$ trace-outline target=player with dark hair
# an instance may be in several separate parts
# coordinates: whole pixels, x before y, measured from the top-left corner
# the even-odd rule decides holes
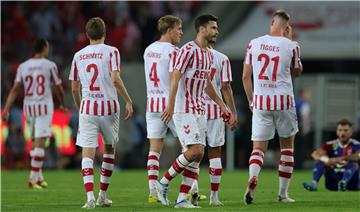
[[[55,93],[60,102],[60,109],[64,111],[65,94],[62,85],[62,81],[58,74],[58,70],[56,64],[46,58],[49,52],[49,44],[47,40],[43,39],[38,39],[35,43],[34,47],[35,53],[33,57],[20,64],[18,68],[14,84],[9,94],[5,105],[2,112],[2,120],[7,122],[9,115],[9,111],[12,105],[20,91],[22,83],[24,86],[24,96],[23,111],[27,120],[33,142],[33,148],[30,153],[31,159],[31,170],[28,184],[31,189],[39,189],[46,188],[48,185],[42,174],[42,169],[45,153],[45,141],[51,136],[51,123],[54,110],[53,99],[51,90],[52,86],[51,83],[55,82]]]
[[[303,70],[300,59],[300,48],[297,42],[292,41],[292,29],[288,22],[290,17],[284,10],[278,10],[273,15],[270,27],[270,34],[253,39],[248,46],[243,68],[243,83],[249,104],[249,106],[253,113],[252,120],[252,133],[253,149],[249,162],[249,179],[247,188],[244,197],[244,204],[250,204],[253,202],[254,194],[265,153],[268,147],[268,142],[275,136],[275,130],[277,131],[280,139],[280,149],[281,154],[278,168],[279,182],[279,186],[278,201],[283,203],[294,202],[288,195],[288,189],[294,166],[294,138],[298,130],[291,74],[298,77]],[[251,78],[253,74],[254,91]]]
[[[336,129],[337,139],[327,142],[313,152],[312,156],[315,161],[317,161],[312,171],[313,175],[311,182],[303,182],[303,187],[309,191],[317,191],[317,185],[323,174],[325,178],[325,187],[330,190],[335,191],[356,190],[360,190],[359,173],[359,166],[360,142],[351,138],[352,134],[352,123],[346,119],[338,121]]]
[[[196,39],[187,43],[181,48],[175,64],[170,84],[169,102],[162,116],[162,120],[167,123],[173,118],[178,136],[183,148],[183,152],[173,163],[162,178],[157,183],[157,187],[158,197],[162,204],[167,206],[169,205],[168,194],[168,186],[171,180],[181,172],[183,176],[178,197],[174,208],[196,208],[199,206],[194,206],[186,197],[194,181],[198,178],[199,170],[199,165],[204,153],[206,130],[205,104],[203,96],[205,91],[220,107],[220,111],[226,116],[229,116],[225,105],[221,98],[217,95],[211,83],[210,76],[211,69],[213,62],[213,53],[207,48],[208,42],[218,35],[217,17],[210,15],[203,15],[196,18],[195,23],[197,34]]]
[[[72,94],[76,105],[79,110],[79,127],[76,144],[82,148],[82,175],[87,196],[87,200],[82,208],[90,209],[96,206],[105,207],[111,207],[112,201],[107,198],[106,194],[114,167],[115,153],[115,146],[118,141],[120,112],[120,107],[117,91],[126,102],[125,109],[125,120],[129,119],[133,113],[132,102],[120,76],[120,57],[118,49],[104,44],[106,28],[104,22],[101,18],[95,17],[89,20],[86,25],[86,34],[91,44],[75,53],[73,60],[69,78],[71,80]],[[104,141],[104,149],[100,175],[100,189],[98,198],[95,204],[94,187],[94,169],[93,162],[98,144],[98,134],[101,133]]]

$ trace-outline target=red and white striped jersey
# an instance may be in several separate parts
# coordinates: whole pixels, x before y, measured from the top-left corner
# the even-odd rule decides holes
[[[117,48],[103,44],[99,44],[95,45],[89,45],[77,52],[74,56],[69,77],[69,80],[80,81],[82,88],[82,99],[80,107],[80,113],[83,114],[99,116],[110,115],[119,111],[120,107],[116,89],[111,80],[111,72],[116,71],[120,71],[120,55]]]
[[[179,54],[176,61],[175,69],[179,70],[180,73],[182,73],[182,78],[180,79],[175,104],[175,113],[189,113],[200,114],[205,115],[205,104],[204,91],[206,84],[207,79],[209,76],[213,62],[213,54],[208,48],[204,49],[198,46],[195,41],[191,41],[186,44],[180,49]]]
[[[177,54],[179,50],[177,47],[168,42],[162,42],[156,41],[147,47],[144,53],[144,66],[146,82],[147,92],[147,105],[146,112],[162,112],[165,110],[168,100],[169,95],[170,79],[170,72],[172,72]]]
[[[300,48],[297,42],[292,41],[284,37],[266,35],[252,40],[248,46],[244,62],[244,64],[251,64],[253,72],[254,93],[253,100],[253,108],[260,110],[286,110],[295,106],[292,81],[290,72],[292,68],[297,68],[301,65],[300,54]]]
[[[19,65],[16,76],[15,81],[18,82],[23,83],[24,87],[24,97],[23,110],[26,116],[27,117],[40,116],[44,115],[53,114],[53,99],[51,89],[51,82],[53,81],[56,85],[60,85],[63,81],[59,78],[57,67],[55,63],[47,59],[43,58],[30,58],[24,62]]]
[[[222,98],[221,89],[221,83],[224,82],[230,82],[232,81],[232,77],[231,68],[230,62],[227,56],[220,52],[215,50],[216,49],[211,49],[211,53],[212,52],[214,57],[213,62],[213,66],[211,67],[210,78],[213,85],[218,96]],[[206,110],[207,118],[208,119],[216,119],[221,118],[221,113],[220,106],[216,103],[205,93]]]

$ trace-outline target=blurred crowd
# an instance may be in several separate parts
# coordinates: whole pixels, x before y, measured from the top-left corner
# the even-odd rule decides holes
[[[145,2],[123,1],[102,1],[84,2],[66,1],[56,2],[36,1],[34,2],[1,2],[1,76],[2,80],[1,87],[1,105],[4,105],[7,95],[11,89],[18,65],[33,55],[33,49],[34,41],[38,38],[44,38],[49,40],[51,48],[49,58],[57,64],[59,70],[66,70],[71,63],[74,53],[87,45],[88,40],[85,34],[85,25],[88,19],[95,16],[99,16],[105,21],[107,29],[107,39],[104,43],[117,47],[121,55],[122,63],[134,61],[142,61],[142,55],[145,48],[159,37],[156,27],[158,18],[165,14],[172,14],[182,17],[183,25],[190,24],[196,12],[206,2],[194,1],[149,1]],[[22,91],[17,98],[10,112],[10,119],[8,125],[7,138],[5,142],[2,161],[5,168],[27,168],[29,159],[26,153],[27,145],[23,134],[24,128],[22,118],[22,103],[23,97]],[[132,125],[131,140],[133,148],[126,157],[134,159],[129,161],[134,163],[124,163],[123,166],[131,167],[142,166],[143,161],[138,156],[146,152],[146,134],[144,127],[144,120],[134,117]],[[45,168],[72,168],[82,156],[78,150],[76,155],[69,157],[60,154],[55,145],[54,137],[51,137],[47,151],[52,152],[47,157]],[[71,124],[72,130],[72,137],[75,141],[77,129],[72,128],[78,124]],[[65,72],[59,72],[64,82],[67,78]],[[78,117],[73,115],[72,122],[77,121]],[[69,89],[68,84],[64,83],[65,90]],[[54,97],[55,105],[58,100]]]
[[[18,65],[32,55],[32,50],[33,44],[36,38],[44,38],[50,41],[52,48],[50,52],[50,58],[56,62],[60,70],[68,66],[71,62],[73,54],[88,44],[84,29],[86,22],[90,17],[97,16],[101,16],[104,20],[107,26],[107,36],[106,43],[118,48],[121,54],[122,62],[135,61],[140,61],[145,47],[155,40],[157,36],[157,32],[156,25],[158,18],[164,14],[171,14],[180,16],[185,24],[190,21],[198,8],[205,3],[197,1],[186,1],[182,2],[166,1],[154,1],[142,2],[122,1],[106,2],[102,1],[86,2],[65,1],[57,2],[2,2],[1,26],[2,30],[1,43],[1,70],[2,78],[10,80],[2,82],[1,89],[3,93],[8,93],[15,75]],[[2,104],[5,95],[2,95]]]

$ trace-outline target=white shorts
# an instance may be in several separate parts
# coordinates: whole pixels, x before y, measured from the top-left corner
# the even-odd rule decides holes
[[[225,142],[225,124],[223,120],[221,119],[209,119],[211,120],[207,120],[207,137],[206,135],[207,140],[207,144],[211,147],[216,147],[223,146]]]
[[[110,144],[114,146],[118,141],[120,113],[118,112],[109,116],[98,116],[82,114],[79,114],[79,125],[76,144],[81,147],[94,148],[98,147],[98,134],[101,133],[103,138],[104,144]]]
[[[177,135],[178,133],[179,140],[183,148],[183,151],[186,151],[188,145],[199,144],[206,145],[205,139],[206,133],[206,116],[202,115],[193,114],[187,113],[176,113],[173,115],[173,119],[175,124]]]
[[[51,125],[53,114],[49,114],[47,115],[40,116],[34,117],[27,117],[27,120],[30,131],[30,134],[32,138],[43,138],[50,137],[51,135]]]
[[[169,128],[174,136],[177,137],[177,135],[174,122],[172,120],[167,124],[162,121],[161,118],[162,113],[157,113],[147,112],[146,114],[147,134],[147,138],[152,139],[158,139],[165,138],[168,128]]]
[[[295,106],[288,110],[280,111],[273,111],[259,110],[253,109],[252,126],[252,141],[266,141],[270,140],[274,137],[275,133],[275,129],[277,130],[279,137],[286,138],[295,135],[298,131],[298,125]]]

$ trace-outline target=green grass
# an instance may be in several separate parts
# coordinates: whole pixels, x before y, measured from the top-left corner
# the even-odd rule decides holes
[[[331,192],[324,189],[322,180],[318,192],[309,192],[304,190],[301,186],[301,182],[310,178],[311,174],[309,171],[303,172],[295,172],[292,181],[289,192],[291,197],[297,201],[291,204],[281,204],[276,202],[278,187],[278,178],[275,170],[263,170],[260,177],[254,204],[246,206],[242,203],[242,198],[246,185],[248,174],[246,170],[231,172],[224,172],[222,178],[222,182],[219,195],[225,206],[221,208],[210,207],[207,200],[199,203],[202,209],[196,209],[203,211],[306,211],[318,212],[319,211],[360,211],[360,192]],[[49,188],[41,191],[34,191],[27,188],[28,171],[2,171],[1,194],[1,207],[2,211],[84,211],[80,208],[85,201],[86,197],[82,183],[82,179],[79,171],[44,171],[44,174],[49,184]],[[113,201],[113,206],[110,208],[98,208],[95,210],[118,211],[167,211],[174,210],[172,205],[169,207],[164,207],[159,204],[147,204],[148,189],[146,172],[142,170],[133,171],[127,170],[122,171],[115,171],[109,188],[108,195]],[[205,166],[202,170],[200,178],[200,186],[201,192],[209,196],[209,179]],[[180,179],[179,175],[170,185],[169,199],[173,202],[177,196]],[[95,193],[98,193],[99,172],[96,172],[95,179]],[[177,211],[189,211],[187,210],[175,210]]]

